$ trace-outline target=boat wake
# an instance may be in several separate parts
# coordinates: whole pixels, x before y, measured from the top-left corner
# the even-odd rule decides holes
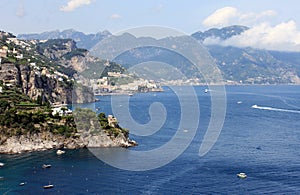
[[[261,96],[266,97],[268,97],[280,100],[281,101],[286,105],[294,109],[300,109],[299,104],[299,99],[295,98],[286,97],[278,95],[258,94],[260,93],[252,93],[238,92],[234,92],[236,93],[231,93],[234,94],[251,95]]]
[[[250,106],[255,109],[267,110],[276,111],[283,112],[296,113],[300,114],[300,111],[298,110],[283,109],[280,108],[266,107],[255,105]]]

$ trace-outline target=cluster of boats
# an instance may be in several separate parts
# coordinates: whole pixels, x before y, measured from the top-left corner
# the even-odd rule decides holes
[[[43,163],[42,168],[45,169],[51,168],[52,165],[50,164],[44,164]],[[49,189],[54,187],[54,185],[52,184],[47,185],[43,186],[44,189]],[[57,155],[61,155],[65,153],[65,151],[61,150],[57,150],[56,153]],[[23,186],[27,184],[27,182],[23,182],[19,183],[19,186]],[[1,162],[0,163],[0,167],[6,166],[5,165],[5,164]],[[0,180],[4,180],[4,177],[0,177]]]
[[[51,168],[52,165],[50,164],[44,164],[43,163],[42,168],[45,169]],[[54,185],[52,184],[47,185],[43,186],[44,189],[50,189],[54,187]],[[57,150],[56,154],[59,155],[61,155],[65,153],[65,151],[61,150]]]

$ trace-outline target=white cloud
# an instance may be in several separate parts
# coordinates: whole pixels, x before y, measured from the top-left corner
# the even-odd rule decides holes
[[[267,17],[270,17],[278,15],[275,11],[271,10],[267,10],[260,13],[248,12],[250,13],[243,13],[237,10],[237,8],[233,7],[225,7],[217,10],[209,16],[203,21],[203,25],[207,26],[208,27],[222,27],[230,25],[237,25],[235,24],[246,25],[251,26],[256,24]]]
[[[213,14],[206,18],[203,22],[204,25],[209,27],[218,26],[225,26],[229,25],[230,21],[238,16],[238,12],[236,8],[232,7],[226,7],[219,9],[214,12]]]
[[[204,41],[204,44],[217,44],[225,46],[248,47],[263,49],[285,51],[300,51],[300,32],[297,28],[296,24],[292,19],[291,21],[285,22],[272,26],[267,23],[262,23],[253,27],[239,35],[230,38],[226,40],[220,40],[216,38],[212,37],[208,38]]]
[[[251,12],[243,13],[233,7],[225,7],[217,10],[203,21],[203,24],[209,27],[222,27],[232,25],[245,25],[251,27],[241,34],[230,38],[226,40],[221,40],[215,37],[210,37],[204,40],[204,44],[210,45],[211,44],[219,44],[225,46],[250,47],[262,49],[274,50],[289,51],[300,51],[300,32],[297,27],[296,22],[292,20],[271,25],[271,20],[278,14],[272,10],[268,10],[258,13]]]
[[[61,7],[60,10],[65,12],[69,12],[74,10],[80,7],[85,5],[89,5],[91,2],[91,0],[69,0],[67,4],[67,5]]]
[[[115,19],[113,20],[120,19],[123,17],[121,15],[117,14],[112,14],[110,17],[110,19]]]

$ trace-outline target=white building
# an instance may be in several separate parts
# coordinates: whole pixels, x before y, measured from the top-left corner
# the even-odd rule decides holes
[[[65,107],[55,107],[53,108],[52,109],[52,114],[53,116],[57,114],[60,116],[64,116],[72,114],[72,110],[69,109]]]

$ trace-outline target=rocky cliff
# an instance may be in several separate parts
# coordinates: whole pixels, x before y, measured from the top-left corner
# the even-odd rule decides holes
[[[128,130],[122,128],[118,126],[110,126],[106,117],[102,114],[102,118],[97,118],[96,113],[90,110],[81,110],[76,113],[77,119],[86,118],[87,115],[93,117],[91,121],[80,121],[75,123],[73,112],[57,104],[85,103],[94,101],[94,96],[92,90],[87,83],[77,81],[80,75],[75,74],[86,69],[91,64],[102,65],[104,68],[104,61],[88,55],[87,50],[77,48],[75,42],[69,39],[65,40],[61,39],[44,41],[26,41],[17,39],[10,34],[1,31],[0,36],[0,135],[0,153],[7,153],[11,154],[57,148],[67,148],[72,149],[86,147],[128,147],[137,144],[130,140]],[[63,112],[61,114],[53,111],[58,108]],[[50,107],[50,103],[57,103]]]
[[[0,153],[11,154],[16,154],[26,152],[41,151],[53,149],[73,149],[89,147],[128,147],[135,146],[136,142],[131,140],[120,134],[118,137],[114,138],[109,137],[107,134],[103,133],[100,135],[90,135],[85,137],[69,138],[64,137],[66,136],[57,135],[47,132],[32,134],[28,134],[17,136],[13,136],[9,137],[1,142],[0,147]]]
[[[20,88],[23,93],[27,95],[31,98],[35,100],[41,98],[43,102],[50,102],[55,103],[53,102],[68,103],[66,104],[72,103],[72,96],[71,98],[72,91],[72,87],[73,83],[70,81],[59,80],[58,78],[48,76],[45,74],[41,74],[33,69],[28,65],[21,65],[9,63],[5,63],[1,65],[0,72],[0,78],[6,85],[14,87],[14,86]]]
[[[87,61],[93,61],[94,58],[87,56],[87,50],[77,48],[75,42],[70,39],[63,39],[43,41],[28,41],[20,40],[5,32],[0,32],[0,43],[1,54],[0,59],[0,80],[7,86],[20,88],[23,93],[35,100],[40,100],[45,103],[62,103],[71,104],[73,102],[81,103],[92,102],[94,101],[93,92],[87,87],[83,87],[84,93],[80,92],[79,89],[74,90],[75,97],[72,100],[72,91],[76,82],[74,78],[74,74],[87,68]]]

